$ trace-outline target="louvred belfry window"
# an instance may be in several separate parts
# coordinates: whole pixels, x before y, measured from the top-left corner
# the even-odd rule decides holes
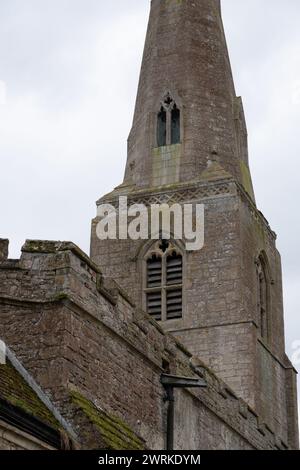
[[[174,251],[166,260],[166,283],[167,287],[166,296],[166,315],[167,319],[173,319],[182,317],[182,256]],[[172,289],[168,286],[180,286],[180,287]]]
[[[153,254],[147,261],[147,289],[150,289],[147,294],[147,307],[148,313],[152,316],[157,320],[161,320],[161,308],[162,304],[161,293],[160,289],[162,281],[162,258],[158,255]],[[154,291],[151,289],[155,289]]]
[[[164,240],[156,243],[153,248],[147,256],[146,265],[146,287],[145,289],[147,313],[158,321],[163,321],[177,319],[181,318],[183,313],[183,259],[181,254],[175,246],[170,242]]]

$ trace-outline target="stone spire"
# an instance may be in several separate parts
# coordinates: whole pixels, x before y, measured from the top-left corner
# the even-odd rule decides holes
[[[241,98],[236,97],[221,15],[220,0],[152,0],[150,16],[132,127],[128,142],[128,155],[125,176],[125,184],[132,184],[138,187],[154,187],[198,180],[211,176],[222,177],[230,175],[243,185],[250,196],[254,199],[250,173],[248,165],[247,134]]]

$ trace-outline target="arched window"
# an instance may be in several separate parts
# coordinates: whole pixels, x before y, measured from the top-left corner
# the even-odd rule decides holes
[[[177,107],[175,103],[171,113],[171,144],[176,144],[180,143],[180,111]]]
[[[269,331],[270,327],[269,322],[269,275],[268,277],[266,262],[263,255],[258,258],[257,265],[257,279],[258,315],[258,320],[261,337],[267,340],[269,336]]]
[[[163,107],[161,107],[161,109],[158,115],[157,124],[157,134],[158,146],[165,146],[166,144],[166,140],[167,134],[166,136],[167,124],[167,114]]]
[[[161,108],[157,116],[157,143],[158,147],[169,145],[179,144],[181,139],[180,131],[181,127],[180,118],[180,110],[174,101],[169,94],[163,100]]]
[[[183,292],[182,284],[183,282],[183,259],[181,254],[176,246],[172,242],[164,240],[160,240],[151,248],[146,257],[146,277],[145,296],[147,313],[158,321],[163,321],[182,318],[183,300],[182,302]]]

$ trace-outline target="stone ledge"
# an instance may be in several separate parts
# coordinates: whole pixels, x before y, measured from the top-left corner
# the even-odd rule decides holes
[[[103,203],[115,205],[120,196],[128,196],[128,203],[145,203],[148,199],[151,204],[151,198],[157,199],[156,204],[160,201],[173,203],[185,201],[189,199],[188,194],[191,194],[191,200],[200,199],[208,199],[223,196],[231,196],[239,194],[247,205],[254,218],[262,225],[268,236],[271,242],[275,243],[277,236],[275,232],[270,227],[269,223],[263,215],[258,209],[256,205],[240,183],[239,183],[231,176],[214,181],[195,181],[188,184],[184,183],[163,186],[137,190],[133,186],[129,192],[127,187],[123,188],[118,188],[97,201],[97,207]]]
[[[53,241],[31,240],[27,240],[21,249],[22,253],[45,254],[53,254],[61,252],[70,251],[79,258],[83,261],[92,269],[97,273],[102,274],[102,273],[98,265],[95,264],[84,251],[81,250],[77,245],[72,242],[62,241]]]

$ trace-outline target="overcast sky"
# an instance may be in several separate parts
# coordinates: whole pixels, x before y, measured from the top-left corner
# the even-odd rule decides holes
[[[95,200],[122,182],[126,153],[126,140],[130,129],[149,9],[150,0],[0,0],[0,237],[10,237],[10,257],[17,257],[25,238],[72,240],[89,253],[90,221],[95,214]],[[243,97],[248,125],[251,167],[258,205],[278,235],[278,245],[283,259],[287,342],[288,353],[292,353],[293,342],[300,341],[300,244],[299,202],[300,146],[300,0],[223,0],[223,15],[237,91]]]

